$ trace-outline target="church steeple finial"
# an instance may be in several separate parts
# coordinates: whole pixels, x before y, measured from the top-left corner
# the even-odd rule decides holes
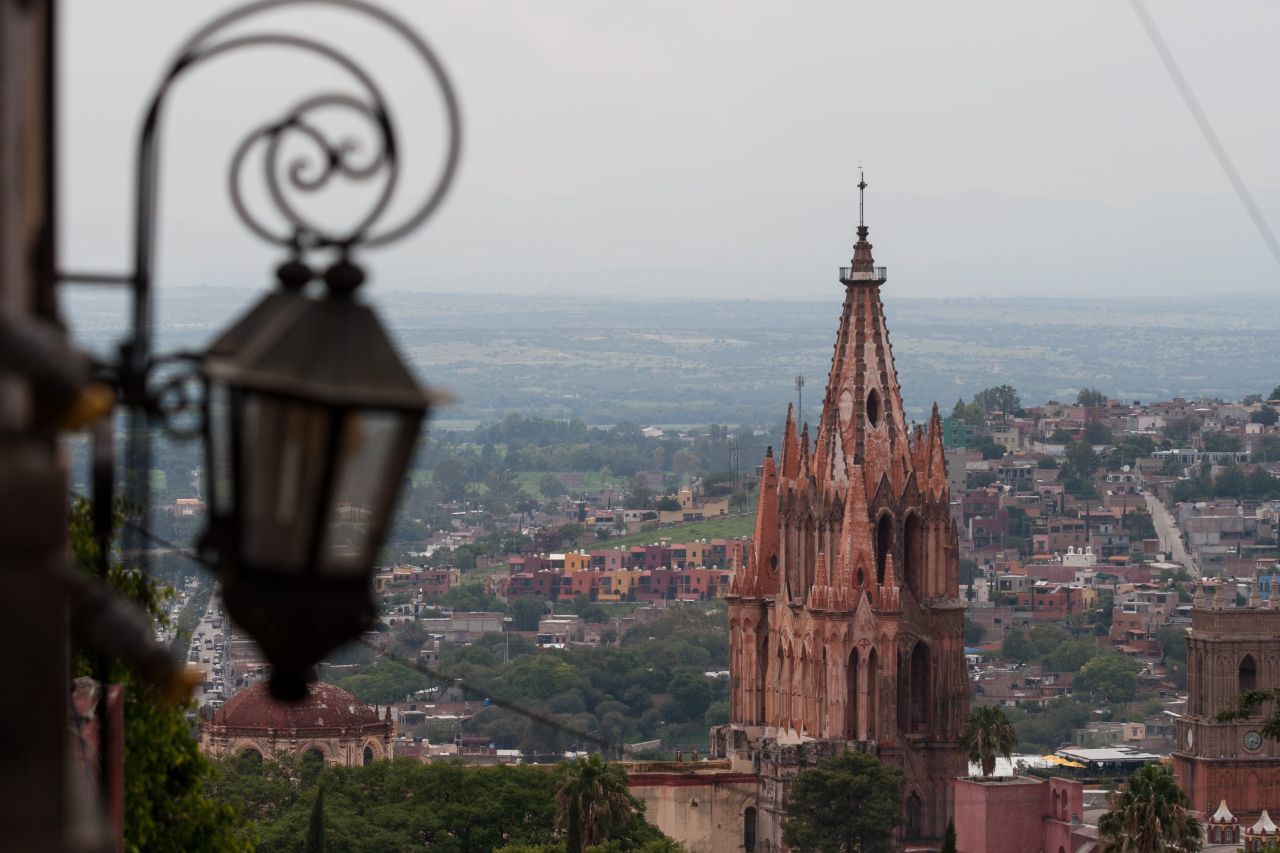
[[[861,165],[859,165],[859,182],[857,186],[859,193],[859,223],[857,227],[857,240],[854,246],[850,266],[841,268],[841,281],[847,285],[856,282],[879,284],[884,282],[884,269],[875,267],[871,245],[868,240],[869,228],[865,223],[865,190],[868,185]]]
[[[864,218],[864,196],[865,190],[868,185],[865,180],[865,176],[861,165],[859,163],[860,181],[857,186],[859,190],[859,218],[858,235],[861,240],[865,240],[867,236],[867,229]]]

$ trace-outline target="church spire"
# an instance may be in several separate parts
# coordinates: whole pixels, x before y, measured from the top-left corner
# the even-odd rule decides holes
[[[885,268],[876,268],[872,252],[872,244],[868,242],[869,228],[865,223],[865,190],[868,185],[860,166],[860,180],[857,186],[859,190],[859,224],[857,228],[857,240],[854,246],[850,266],[841,268],[841,280],[847,287],[855,283],[883,284],[885,280]]]

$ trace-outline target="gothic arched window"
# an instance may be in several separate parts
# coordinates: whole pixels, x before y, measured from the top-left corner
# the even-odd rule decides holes
[[[756,807],[749,807],[744,811],[743,820],[743,850],[747,853],[752,853],[756,850],[757,818]]]
[[[922,801],[917,793],[913,792],[908,797],[905,804],[905,837],[909,840],[915,840],[923,837],[922,809]]]
[[[1246,654],[1239,664],[1238,673],[1239,677],[1238,692],[1243,692],[1256,689],[1257,683],[1257,665],[1252,655]]]
[[[931,676],[929,651],[924,642],[917,642],[912,652],[910,666],[910,722],[912,731],[927,728],[929,721]]]
[[[876,561],[877,583],[884,583],[887,556],[892,552],[894,545],[894,527],[892,515],[887,512],[881,515],[877,523],[876,538]]]
[[[366,745],[363,750],[363,765],[370,765],[374,760],[374,751],[370,745]]]
[[[906,584],[918,599],[923,598],[924,584],[924,541],[923,524],[918,513],[912,512],[907,515],[903,528],[904,542],[903,573]]]
[[[859,654],[855,648],[850,655],[847,668],[846,683],[845,737],[849,740],[858,740],[858,696],[860,679]]]

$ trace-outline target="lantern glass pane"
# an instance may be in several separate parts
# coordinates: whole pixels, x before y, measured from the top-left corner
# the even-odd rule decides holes
[[[332,410],[322,405],[261,394],[244,394],[240,401],[241,447],[240,472],[241,560],[257,569],[296,574],[308,568],[329,443]]]
[[[384,410],[356,410],[348,413],[344,418],[337,462],[335,487],[332,496],[324,545],[322,549],[323,573],[335,576],[357,576],[368,571],[391,514],[404,471],[407,450],[416,435],[417,416]]]
[[[208,469],[205,473],[207,494],[209,501],[209,512],[214,516],[227,517],[232,509],[232,473],[231,412],[229,394],[225,385],[218,383],[210,386],[208,392]]]

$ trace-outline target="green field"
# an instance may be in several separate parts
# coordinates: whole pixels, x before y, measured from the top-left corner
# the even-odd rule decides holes
[[[592,546],[599,548],[625,547],[634,545],[655,544],[663,540],[681,543],[702,539],[746,537],[752,535],[754,524],[754,512],[707,520],[678,524],[632,535],[611,538]]]

